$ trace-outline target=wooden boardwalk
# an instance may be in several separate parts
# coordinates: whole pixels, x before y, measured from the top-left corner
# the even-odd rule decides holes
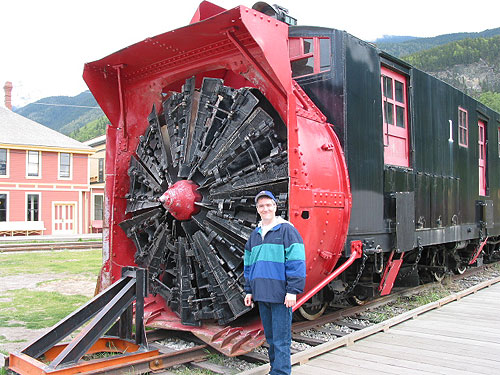
[[[483,374],[500,375],[500,282],[474,294],[425,313],[415,318],[391,327],[388,331],[375,334],[353,343],[336,349],[310,360],[305,364],[293,366],[292,374],[301,375],[368,374],[372,375],[381,374],[447,374],[460,375]]]

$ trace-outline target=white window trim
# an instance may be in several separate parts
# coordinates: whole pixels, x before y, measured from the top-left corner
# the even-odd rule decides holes
[[[33,150],[26,150],[26,174],[25,178],[28,179],[42,179],[42,153],[41,151]],[[34,151],[39,153],[39,172],[38,176],[30,176],[28,175],[29,157],[29,153],[30,151]]]
[[[103,158],[98,158],[97,167],[97,173],[98,183],[102,183],[105,182],[106,178],[106,172],[105,157]],[[100,165],[100,160],[102,160],[103,168],[103,176],[102,180],[99,178],[100,174],[100,170],[99,163]]]
[[[458,131],[458,141],[459,147],[468,148],[469,148],[469,111],[463,107],[462,106],[458,106],[458,123],[457,127]],[[464,112],[465,114],[465,127],[462,127],[461,128],[460,119],[460,112]],[[465,133],[465,143],[461,143],[460,138],[460,130],[463,128],[466,130]]]
[[[25,221],[28,221],[28,212],[27,214],[28,208],[28,201],[27,199],[28,195],[38,195],[38,204],[39,208],[38,209],[38,220],[36,221],[43,221],[41,220],[42,210],[42,196],[41,192],[25,192]]]
[[[72,180],[73,176],[73,153],[67,152],[59,152],[58,155],[58,166],[57,179],[60,180]],[[60,176],[61,170],[60,171],[61,161],[61,155],[62,153],[69,154],[70,156],[70,173],[69,177],[62,177]]]
[[[103,208],[102,206],[103,214],[103,218],[100,220],[104,220],[104,193],[93,193],[91,199],[91,219],[92,221],[99,220],[95,218],[95,197],[98,196],[102,196],[103,198]]]
[[[10,178],[10,149],[3,148],[1,148],[6,150],[6,175],[0,175],[0,178]]]
[[[10,192],[8,191],[0,191],[0,194],[5,194],[6,196],[6,221],[4,222],[9,222],[10,220],[9,214],[10,198]]]

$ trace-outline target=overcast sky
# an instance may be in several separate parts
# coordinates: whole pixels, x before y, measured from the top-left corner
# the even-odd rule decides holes
[[[199,3],[193,0],[83,0],[2,0],[0,6],[0,99],[3,106],[3,86],[6,80],[14,82],[13,106],[22,106],[46,96],[65,95],[73,96],[87,89],[82,77],[84,63],[99,59],[122,48],[147,38],[188,24]],[[500,0],[466,0],[445,1],[433,0],[405,1],[401,0],[369,1],[344,0],[340,1],[298,0],[277,0],[270,2],[279,4],[289,9],[291,15],[297,18],[300,25],[324,26],[345,30],[362,39],[371,41],[384,35],[407,35],[425,37],[457,32],[474,32],[500,27]],[[212,0],[216,4],[228,9],[239,5],[252,6],[256,1]]]

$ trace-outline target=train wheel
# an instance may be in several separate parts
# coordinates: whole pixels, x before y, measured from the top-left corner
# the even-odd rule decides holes
[[[453,272],[458,275],[460,275],[464,274],[467,268],[467,265],[461,264],[459,265],[457,265],[457,267],[453,269]]]
[[[325,293],[325,288],[313,296],[312,299],[302,305],[295,313],[297,318],[303,317],[301,318],[308,320],[314,320],[320,317],[324,312],[328,306],[328,302],[324,302],[332,299],[329,293]]]
[[[364,295],[358,295],[360,296],[353,295],[348,297],[348,302],[353,305],[362,306],[366,304],[369,300],[369,297]]]
[[[243,260],[245,243],[257,224],[258,218],[253,197],[261,190],[272,190],[278,199],[278,211],[287,217],[288,182],[287,133],[285,126],[269,102],[258,90],[251,88],[234,89],[225,85],[221,79],[205,78],[200,88],[196,88],[194,76],[186,81],[181,91],[166,93],[160,112],[154,107],[148,118],[149,126],[139,140],[135,155],[131,157],[129,170],[130,182],[126,212],[132,217],[119,224],[136,246],[135,263],[149,270],[151,293],[162,297],[185,325],[200,326],[203,320],[217,320],[220,325],[227,324],[250,310],[243,302]]]
[[[324,303],[323,305],[308,306],[305,304],[298,309],[298,310],[300,314],[304,319],[312,321],[318,318],[323,314],[326,309],[328,304]]]
[[[446,264],[446,257],[445,252],[441,249],[437,249],[437,250],[433,252],[430,264],[433,267],[440,267],[444,269],[440,270],[431,270],[431,274],[435,281],[440,282],[443,280],[446,274],[445,268]]]

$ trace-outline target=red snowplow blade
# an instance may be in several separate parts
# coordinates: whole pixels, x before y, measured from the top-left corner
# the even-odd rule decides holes
[[[119,91],[118,68],[120,73],[122,91],[125,95],[127,115],[144,110],[145,120],[151,109],[152,103],[159,103],[161,90],[183,81],[187,77],[211,71],[223,70],[240,74],[262,91],[284,118],[286,118],[286,93],[291,92],[291,76],[287,42],[289,26],[249,8],[240,6],[188,26],[146,39],[100,60],[85,65],[83,77],[95,97],[113,125],[118,125],[121,120]]]
[[[306,291],[312,289],[332,271],[341,255],[348,228],[351,200],[347,170],[339,141],[321,112],[292,79],[288,49],[288,25],[256,11],[242,6],[220,13],[204,1],[193,19],[202,21],[142,41],[102,59],[85,65],[83,78],[113,125],[107,131],[105,223],[103,230],[103,266],[99,282],[102,289],[120,278],[121,267],[134,265],[135,246],[118,224],[127,219],[126,210],[129,179],[127,172],[131,155],[135,152],[140,138],[148,126],[148,119],[152,106],[161,107],[162,95],[170,91],[178,91],[187,78],[196,76],[197,88],[204,77],[222,78],[225,84],[234,88],[254,87],[260,90],[276,110],[287,127],[289,183],[288,207],[289,219],[300,231],[305,241],[307,274]],[[146,325],[154,327],[190,331],[226,355],[233,356],[250,351],[265,340],[259,319],[248,320],[243,316],[227,327],[205,322],[201,327],[183,326],[178,316],[169,309],[161,297],[149,297],[145,310]]]
[[[205,323],[200,327],[195,327],[183,325],[180,321],[179,317],[166,306],[165,302],[162,298],[158,297],[149,300],[145,307],[145,324],[150,327],[174,330],[189,331],[202,340],[214,348],[228,356],[238,356],[249,352],[261,345],[265,339],[262,325],[258,317],[242,318],[230,325],[224,326],[217,325],[216,323]]]

